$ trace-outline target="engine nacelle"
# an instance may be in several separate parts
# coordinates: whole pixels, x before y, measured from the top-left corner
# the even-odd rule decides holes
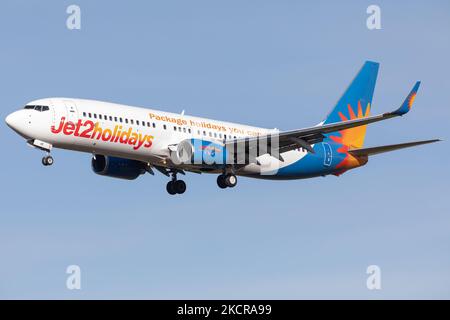
[[[96,155],[95,158],[92,158],[92,170],[97,174],[121,179],[132,180],[136,179],[140,175],[145,173],[145,164],[139,161],[122,158],[99,155]]]
[[[171,160],[176,164],[193,164],[202,165],[219,166],[225,164],[227,159],[227,152],[226,147],[220,144],[214,142],[197,139],[187,139],[179,143],[176,148],[171,154]]]

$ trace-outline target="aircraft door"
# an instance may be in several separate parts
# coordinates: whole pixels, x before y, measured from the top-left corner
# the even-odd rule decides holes
[[[65,106],[61,105],[61,103],[57,100],[55,99],[51,99],[53,100],[49,100],[49,106],[51,111],[52,121],[52,125],[56,127],[58,126],[60,122],[63,117],[66,117],[66,113]]]
[[[70,122],[76,123],[78,120],[78,113],[76,105],[74,101],[70,100],[64,100],[65,108],[66,106],[67,121],[72,121]]]

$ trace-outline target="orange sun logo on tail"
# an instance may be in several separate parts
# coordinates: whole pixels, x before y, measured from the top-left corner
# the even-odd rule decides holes
[[[408,109],[411,109],[412,106],[416,97],[416,92],[414,92],[409,96],[408,101]]]
[[[357,158],[348,153],[348,149],[357,149],[363,146],[366,133],[367,125],[356,127],[339,131],[340,136],[330,135],[329,138],[340,145],[337,151],[340,153],[345,154],[345,158],[336,166],[337,169],[341,168],[343,169],[342,173],[348,169],[360,166],[366,163],[368,159],[363,159]],[[341,121],[345,121],[359,119],[368,117],[370,114],[370,103],[368,103],[364,111],[364,113],[360,101],[358,101],[358,108],[356,114],[352,107],[349,103],[348,108],[349,117],[346,117],[341,111],[339,114]]]

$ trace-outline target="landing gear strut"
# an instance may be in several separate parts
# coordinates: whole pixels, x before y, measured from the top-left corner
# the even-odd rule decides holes
[[[220,188],[224,189],[228,187],[231,188],[237,185],[237,177],[233,174],[222,174],[217,177],[217,183]]]
[[[54,159],[49,155],[42,157],[42,164],[45,166],[49,166],[53,165],[54,161]]]
[[[179,194],[183,194],[186,190],[186,183],[182,180],[177,180],[176,173],[173,173],[172,176],[172,180],[167,183],[166,188],[167,192],[171,195]]]

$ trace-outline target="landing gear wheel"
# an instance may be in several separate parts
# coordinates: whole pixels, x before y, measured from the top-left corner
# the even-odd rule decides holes
[[[182,180],[177,180],[173,182],[174,190],[179,194],[183,194],[186,190],[186,183]]]
[[[231,174],[230,174],[225,177],[225,182],[226,186],[231,188],[235,186],[236,186],[237,182],[237,177],[235,175]]]
[[[52,157],[51,156],[47,156],[46,158],[46,162],[48,166],[49,166],[53,165],[54,161]]]
[[[237,177],[233,174],[228,174],[226,175],[222,174],[217,177],[217,183],[220,188],[224,189],[228,187],[232,188],[232,187],[236,186],[237,182]]]
[[[53,158],[50,156],[46,156],[42,158],[42,164],[45,166],[51,166],[54,162]]]
[[[225,178],[226,176],[222,174],[217,177],[217,184],[219,187],[219,188],[223,189],[227,188],[227,183],[226,185]]]
[[[166,186],[166,188],[167,192],[171,195],[175,195],[177,193],[174,186],[174,182],[173,181],[169,181]]]

